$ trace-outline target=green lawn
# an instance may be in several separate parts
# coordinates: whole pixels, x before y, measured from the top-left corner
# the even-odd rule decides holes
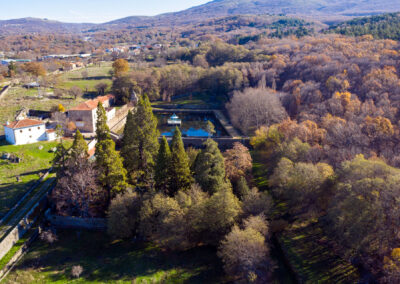
[[[159,106],[172,104],[185,105],[189,105],[208,106],[212,106],[212,108],[216,108],[217,109],[222,107],[221,102],[223,102],[225,98],[217,97],[213,97],[207,94],[193,94],[192,96],[182,97],[184,98],[175,99],[170,102],[158,101],[153,102],[152,105],[156,107]]]
[[[52,245],[47,244],[39,240],[35,242],[27,254],[7,277],[3,283],[131,283],[226,283],[220,262],[216,255],[215,250],[210,248],[199,248],[185,252],[175,253],[165,252],[147,244],[136,244],[130,241],[118,241],[112,242],[104,232],[94,232],[58,231],[59,241]],[[71,277],[71,268],[76,265],[81,265],[84,271],[78,280]]]
[[[60,78],[62,82],[58,87],[68,89],[74,86],[78,86],[84,91],[88,90],[88,92],[94,92],[95,90],[94,86],[101,82],[107,83],[111,88],[111,77],[109,71],[113,68],[111,67],[112,63],[110,62],[105,62],[100,65],[90,66],[89,67],[64,73]],[[87,72],[87,77],[83,78],[83,72]]]
[[[0,217],[4,216],[9,210],[39,178],[39,173],[44,172],[51,166],[50,162],[54,155],[49,150],[56,146],[58,142],[42,142],[33,144],[17,146],[9,145],[5,145],[4,139],[0,145],[0,154],[4,152],[16,154],[18,157],[22,158],[22,162],[18,164],[13,164],[8,161],[0,160]],[[22,181],[17,183],[16,179],[16,175],[20,175]],[[39,150],[39,145],[43,145],[43,149]],[[72,143],[68,141],[67,143]]]

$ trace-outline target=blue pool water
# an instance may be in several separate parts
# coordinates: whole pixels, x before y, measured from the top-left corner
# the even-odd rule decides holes
[[[215,128],[215,133],[211,137],[221,137],[228,136],[225,130],[217,119],[213,113],[182,113],[176,112],[177,116],[183,121],[179,127],[183,137],[210,137],[210,134],[206,131],[208,121],[212,122]],[[154,113],[158,120],[158,127],[162,136],[173,136],[175,126],[169,126],[166,121],[174,114],[170,112],[163,112],[161,113]]]

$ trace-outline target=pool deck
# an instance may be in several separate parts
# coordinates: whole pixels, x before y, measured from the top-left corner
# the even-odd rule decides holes
[[[215,117],[217,118],[228,134],[231,138],[239,139],[241,136],[237,130],[232,126],[227,118],[223,113],[221,110],[215,109],[203,110],[205,109],[169,109],[153,108],[153,112],[173,112],[177,113],[181,112],[190,113],[214,113]]]

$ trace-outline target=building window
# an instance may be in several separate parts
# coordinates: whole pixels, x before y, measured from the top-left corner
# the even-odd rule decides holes
[[[29,138],[32,138],[32,136],[29,136]]]
[[[31,128],[29,128],[29,131],[31,131]]]
[[[40,130],[40,127],[37,128]]]
[[[21,133],[24,131],[20,130],[20,134]]]

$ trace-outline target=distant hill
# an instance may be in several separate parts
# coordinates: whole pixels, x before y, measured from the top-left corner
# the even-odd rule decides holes
[[[344,19],[357,16],[363,16],[374,15],[389,12],[395,12],[400,11],[400,1],[386,0],[215,0],[205,4],[187,9],[179,12],[164,14],[146,19],[147,24],[158,25],[169,23],[179,23],[183,24],[190,23],[208,18],[212,18],[232,15],[247,14],[274,14],[299,15],[316,20],[324,20],[329,21],[333,19]],[[132,17],[114,21],[113,23],[119,23],[134,25],[144,25],[137,17]]]
[[[13,34],[52,33],[78,33],[85,29],[88,29],[95,26],[94,24],[85,24],[65,23],[51,20],[34,18],[20,18],[22,19],[2,20],[0,22],[0,34],[5,35]]]
[[[380,14],[387,12],[396,12],[400,11],[400,1],[396,0],[215,0],[205,4],[187,9],[179,12],[169,13],[151,17],[141,16],[134,16],[116,20],[102,24],[77,24],[65,23],[43,19],[27,18],[12,20],[0,21],[0,34],[43,33],[55,32],[60,33],[78,33],[84,31],[111,30],[133,27],[148,27],[180,25],[197,23],[206,19],[236,15],[263,15],[267,14],[274,15],[284,14],[290,16],[304,17],[309,20],[319,20],[329,23],[340,20],[341,21],[358,16],[366,16]]]
[[[326,32],[341,34],[351,36],[361,36],[369,34],[379,39],[387,39],[400,40],[400,13],[391,13],[382,15],[358,18],[335,25],[329,28]]]

